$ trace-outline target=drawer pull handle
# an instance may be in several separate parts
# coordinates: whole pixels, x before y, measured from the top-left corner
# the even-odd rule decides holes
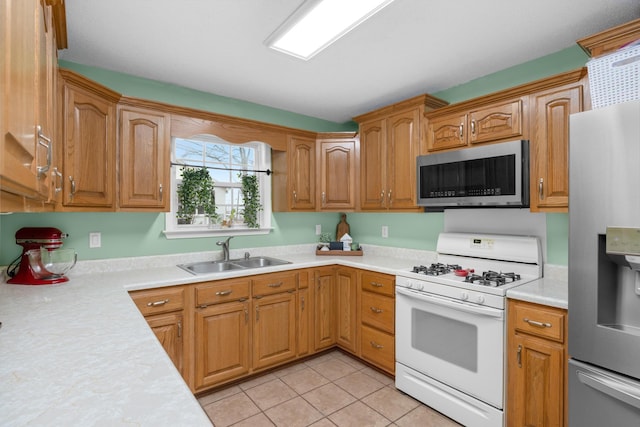
[[[524,318],[523,321],[533,326],[541,327],[546,328],[551,328],[552,326],[552,324],[547,322],[540,322],[528,319],[529,318]]]
[[[283,282],[279,282],[277,283],[273,283],[266,285],[269,287],[273,288],[277,288],[283,285]]]
[[[164,300],[152,302],[147,303],[147,306],[150,307],[156,307],[164,305],[168,303],[170,299],[166,299]]]
[[[218,296],[227,296],[231,294],[232,292],[232,290],[226,290],[222,291],[217,291],[216,294]]]
[[[375,343],[377,342],[371,341],[370,342],[371,346],[374,348],[379,349],[381,349],[385,346]]]
[[[383,284],[376,282],[370,282],[371,286],[379,288],[384,286]]]
[[[384,310],[381,309],[376,307],[371,306],[370,309],[372,312],[377,313],[382,313]]]

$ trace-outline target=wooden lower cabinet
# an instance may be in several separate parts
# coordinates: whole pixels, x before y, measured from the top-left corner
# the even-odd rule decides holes
[[[181,311],[180,312],[156,315],[146,317],[147,322],[172,361],[180,373],[184,376],[184,371],[183,324],[183,315]]]
[[[336,329],[335,325],[336,319],[336,308],[335,285],[336,279],[334,267],[317,268],[314,273],[314,348],[316,351],[331,347],[336,344]]]
[[[231,279],[215,280],[193,284],[136,291],[131,292],[131,297],[193,392],[198,393],[229,383],[258,372],[337,346],[387,373],[394,374],[394,276],[347,267],[328,266],[317,268],[293,270]]]
[[[567,327],[566,310],[519,301],[509,300],[508,305],[507,369],[507,391],[506,414],[507,427],[556,427],[566,425],[567,383],[566,379],[568,358],[566,345]]]
[[[296,323],[296,293],[286,292],[267,296],[259,299],[254,298],[252,303],[254,319],[253,324],[253,369],[261,369],[296,358],[296,335],[295,331]]]
[[[357,324],[357,310],[358,270],[351,268],[341,267],[337,270],[336,277],[336,286],[337,300],[336,304],[337,312],[337,333],[336,337],[338,346],[343,349],[356,355],[358,346],[357,333],[358,329]]]
[[[136,291],[130,293],[131,297],[157,338],[180,373],[186,380],[187,376],[184,361],[185,349],[184,330],[185,286],[180,286]]]
[[[249,301],[238,301],[201,308],[196,308],[194,325],[195,363],[195,391],[199,391],[218,384],[240,377],[250,372],[250,336]]]
[[[390,275],[366,271],[362,271],[360,281],[360,352],[362,359],[391,374],[395,374],[395,277]]]

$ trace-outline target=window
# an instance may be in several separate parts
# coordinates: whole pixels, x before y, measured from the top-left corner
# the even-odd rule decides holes
[[[271,227],[271,177],[263,172],[271,168],[270,147],[266,144],[259,142],[251,142],[244,144],[231,144],[214,135],[200,135],[188,138],[172,138],[171,211],[165,217],[165,235],[169,238],[202,237],[220,234],[228,235],[265,234],[269,232]],[[202,207],[198,208],[195,217],[191,223],[177,219],[176,213],[179,207],[177,191],[182,180],[182,172],[185,167],[201,168],[205,167],[213,181],[217,220],[210,220],[204,213]],[[258,214],[259,228],[249,228],[243,222],[243,203],[241,174],[257,175],[262,209]]]

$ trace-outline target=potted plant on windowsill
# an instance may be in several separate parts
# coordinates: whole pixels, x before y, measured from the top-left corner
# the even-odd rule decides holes
[[[243,215],[245,224],[250,228],[259,228],[258,213],[262,208],[260,201],[259,183],[256,175],[239,174],[242,185],[241,189],[244,201]]]
[[[192,224],[197,213],[200,208],[204,214],[211,222],[215,222],[218,216],[216,212],[214,186],[214,182],[206,168],[193,168],[185,167],[181,168],[182,176],[182,181],[177,190],[179,207],[176,215],[177,219],[182,221],[187,224]]]

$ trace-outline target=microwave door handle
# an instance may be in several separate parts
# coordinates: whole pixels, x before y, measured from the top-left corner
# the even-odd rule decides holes
[[[587,373],[578,370],[577,374],[579,381],[588,386],[619,401],[623,402],[640,410],[640,390],[624,383],[608,377],[593,372]]]
[[[401,287],[396,287],[396,293],[425,302],[449,308],[483,316],[499,318],[503,318],[503,310],[500,310],[487,307],[479,306],[442,298],[437,296],[425,293],[406,290]]]

